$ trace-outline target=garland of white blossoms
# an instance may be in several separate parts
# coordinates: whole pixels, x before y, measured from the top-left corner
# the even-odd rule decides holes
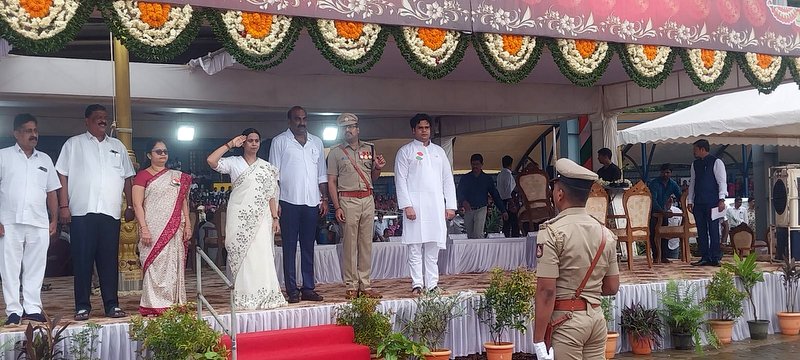
[[[519,69],[525,64],[536,47],[537,41],[535,37],[531,36],[521,36],[522,44],[517,54],[512,54],[505,50],[503,36],[499,34],[483,33],[482,37],[489,53],[499,66],[501,68],[506,71],[514,71]]]
[[[357,60],[366,55],[375,43],[381,30],[381,26],[377,24],[364,23],[362,31],[362,35],[356,39],[351,39],[339,36],[333,20],[322,19],[318,19],[317,24],[325,42],[335,54],[347,60]]]
[[[783,61],[782,56],[761,54],[748,52],[738,56],[737,60],[742,71],[747,79],[759,92],[768,94],[775,90],[780,84],[784,77],[787,63]],[[762,67],[763,61],[769,61],[767,65]]]
[[[413,70],[429,79],[439,79],[450,73],[462,61],[468,42],[469,36],[455,30],[435,29],[403,26],[393,28],[395,40],[402,54]],[[421,31],[444,32],[441,44],[436,49],[426,46],[420,35]]]
[[[669,46],[663,46],[632,44],[618,44],[618,53],[625,69],[633,81],[642,87],[649,88],[657,88],[668,77],[672,70],[674,64],[675,52]],[[655,51],[652,55],[652,60],[648,55],[647,51]]]
[[[306,27],[316,46],[323,56],[336,68],[346,73],[356,74],[368,71],[382,56],[389,30],[378,24],[324,19],[307,19]]]
[[[82,27],[94,7],[94,0],[53,0],[49,9],[40,11],[40,14],[32,14],[21,5],[20,0],[0,0],[0,33],[5,38],[15,47],[30,53],[47,53],[59,50],[75,37]]]
[[[54,0],[50,9],[46,15],[42,17],[33,17],[26,9],[22,7],[19,0],[5,0],[0,3],[0,14],[12,30],[30,39],[37,40],[49,38],[65,29],[69,21],[76,13],[80,4],[80,1]]]
[[[729,76],[732,65],[732,55],[722,50],[694,49],[683,49],[680,53],[684,68],[695,85],[701,90],[705,92],[715,91],[722,86]],[[706,67],[703,52],[705,52],[707,56],[711,56],[710,66]]]
[[[800,56],[795,57],[789,58],[790,59],[789,63],[789,67],[794,80],[799,86],[800,84]]]
[[[185,30],[192,18],[193,10],[191,5],[172,5],[165,23],[159,27],[153,27],[141,19],[142,13],[138,5],[139,1],[114,1],[113,6],[116,13],[128,33],[138,41],[146,45],[153,46],[165,46],[174,42],[179,35]]]
[[[609,62],[610,62],[613,51],[607,42],[590,40],[556,39],[549,43],[550,50],[561,72],[571,81],[575,84],[581,86],[592,86],[600,79],[607,68]],[[578,42],[593,42],[593,51],[585,58],[581,53]]]
[[[248,54],[256,56],[263,56],[272,53],[284,39],[287,35],[292,24],[292,17],[281,15],[271,15],[272,20],[270,29],[267,35],[262,38],[256,38],[245,32],[245,28],[241,11],[225,11],[221,13],[227,33],[233,39],[237,47]]]
[[[461,35],[460,32],[449,30],[445,32],[445,39],[443,44],[437,49],[432,49],[424,45],[422,40],[418,35],[418,27],[403,27],[402,31],[405,43],[408,44],[412,51],[412,53],[419,61],[428,66],[435,67],[449,59],[455,52]]]
[[[473,36],[473,44],[481,62],[486,70],[497,80],[506,83],[518,83],[528,76],[540,58],[543,41],[537,37],[524,35],[507,35],[488,33],[482,33]],[[506,41],[513,41],[513,44],[507,44]],[[511,53],[509,49],[516,52]]]

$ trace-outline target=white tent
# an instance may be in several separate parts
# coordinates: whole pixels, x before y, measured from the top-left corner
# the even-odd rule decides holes
[[[619,136],[620,144],[655,143],[677,143],[690,144],[703,137],[713,144],[748,144],[794,146],[800,146],[800,90],[795,83],[780,85],[771,95],[758,94],[757,89],[715,96],[698,104],[663,117],[620,131]]]

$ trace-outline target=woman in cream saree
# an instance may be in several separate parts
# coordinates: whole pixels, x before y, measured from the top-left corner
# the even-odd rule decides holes
[[[269,309],[286,305],[287,303],[281,292],[274,264],[274,234],[278,229],[276,209],[278,192],[277,168],[256,156],[260,143],[260,137],[256,129],[247,129],[243,133],[222,146],[209,156],[208,161],[210,166],[220,173],[230,174],[233,187],[227,206],[227,220],[225,242],[225,247],[228,252],[228,265],[234,281],[234,294],[235,308],[244,310]],[[241,146],[245,149],[243,156],[221,157],[227,150]]]
[[[140,225],[140,240],[138,247],[143,274],[143,287],[139,310],[140,314],[144,316],[159,315],[173,305],[186,302],[185,281],[186,242],[191,236],[192,231],[189,219],[187,195],[191,182],[191,177],[187,174],[164,167],[167,157],[166,146],[163,141],[156,141],[147,156],[151,159],[151,166],[139,172],[134,179],[133,196],[134,209]]]

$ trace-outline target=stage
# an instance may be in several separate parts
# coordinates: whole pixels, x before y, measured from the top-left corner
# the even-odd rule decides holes
[[[633,271],[622,270],[621,278],[622,286],[616,300],[615,316],[619,316],[619,309],[635,301],[640,301],[647,307],[657,306],[658,290],[664,290],[665,280],[676,279],[690,281],[699,285],[698,297],[704,296],[705,292],[703,285],[719,267],[694,267],[684,263],[657,265],[648,270],[645,259],[636,258]],[[274,310],[237,313],[239,332],[245,332],[326,324],[332,323],[334,306],[345,302],[344,289],[340,283],[318,284],[317,291],[326,298],[322,303],[303,302]],[[479,293],[488,285],[489,273],[462,273],[464,274],[442,275],[440,285],[450,293],[461,293],[467,312],[465,316],[452,322],[450,332],[446,338],[447,347],[453,349],[453,356],[461,356],[481,352],[483,342],[489,339],[486,329],[478,320],[473,309],[479,298]],[[135,360],[137,344],[128,341],[127,329],[129,318],[111,319],[103,317],[100,296],[92,296],[93,310],[91,321],[103,325],[100,335],[101,344],[98,356],[103,359]],[[410,293],[410,278],[394,279],[376,279],[372,285],[385,296],[380,306],[384,310],[392,310],[394,318],[408,316],[414,312],[414,302]],[[72,321],[73,310],[72,277],[46,278],[44,284],[50,284],[51,290],[42,293],[45,309],[51,315],[65,317],[61,322]],[[778,274],[765,274],[765,283],[758,285],[755,290],[759,314],[773,316],[775,312],[783,308],[783,289]],[[209,300],[223,314],[224,319],[229,319],[228,294],[221,281],[207,268],[203,273],[203,287]],[[12,344],[22,338],[23,326],[0,328],[0,344]],[[533,352],[530,333],[523,336],[515,332],[510,339],[516,343],[516,351]],[[120,294],[121,307],[132,315],[138,307],[139,296],[135,294]],[[739,321],[734,329],[734,340],[744,339],[748,333],[745,321]],[[193,300],[195,292],[195,275],[190,271],[186,278],[187,294]],[[777,264],[759,263],[760,269],[771,272],[778,268]],[[72,324],[67,331],[67,335],[80,331],[81,324]],[[622,341],[617,351],[628,351],[627,341]],[[9,358],[15,355],[12,348],[7,345],[5,355]],[[772,319],[770,334],[777,328],[777,319]],[[745,318],[752,316],[748,305],[745,309]],[[69,343],[65,341],[62,345],[67,354]],[[670,341],[666,336],[664,346],[670,348]],[[399,330],[398,322],[394,320],[395,330]]]

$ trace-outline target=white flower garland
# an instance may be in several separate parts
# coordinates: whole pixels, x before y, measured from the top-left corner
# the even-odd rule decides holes
[[[596,50],[587,58],[583,58],[576,46],[575,40],[571,39],[557,39],[557,45],[568,65],[574,71],[580,74],[590,74],[595,71],[606,56],[609,50],[609,46],[607,42],[600,41],[596,41]]]
[[[281,43],[287,34],[292,22],[292,17],[281,15],[272,15],[272,23],[268,35],[263,38],[255,38],[248,34],[242,36],[241,34],[245,33],[245,28],[242,22],[242,11],[226,11],[222,13],[222,19],[230,36],[235,41],[237,46],[243,51],[254,56],[262,56],[273,52],[277,46]]]
[[[141,19],[141,11],[138,7],[138,1],[114,1],[113,6],[122,24],[126,29],[135,39],[144,44],[150,46],[165,46],[170,44],[180,35],[190,22],[193,12],[191,5],[181,5],[172,4],[166,22],[161,26],[157,28],[152,27]]]
[[[774,80],[782,64],[782,57],[771,55],[772,60],[773,60],[767,68],[762,68],[758,63],[758,54],[756,53],[748,52],[744,54],[747,65],[752,73],[763,83],[768,83]]]
[[[723,68],[725,64],[725,60],[728,55],[726,51],[718,50],[714,50],[714,61],[711,68],[706,68],[702,59],[702,49],[686,49],[692,68],[698,79],[704,83],[710,84],[713,83],[721,76]]]
[[[793,58],[794,64],[796,71],[800,72],[800,56],[798,56]]]
[[[537,39],[532,36],[522,36],[522,42],[521,47],[517,54],[512,54],[505,50],[503,36],[499,34],[484,33],[481,40],[485,43],[489,53],[498,65],[505,71],[514,71],[519,69],[528,61],[536,46]]]
[[[364,23],[361,36],[357,39],[351,39],[339,36],[335,24],[335,20],[322,19],[318,19],[317,24],[326,44],[335,54],[344,59],[349,60],[357,60],[363,57],[371,50],[375,43],[381,30],[381,26],[378,24]]]
[[[423,40],[418,35],[419,27],[403,27],[403,36],[406,42],[412,51],[414,56],[427,66],[435,67],[446,61],[452,56],[456,49],[461,35],[459,31],[446,30],[445,35],[445,39],[440,48],[434,50],[424,45]]]
[[[625,47],[626,52],[632,66],[639,74],[645,77],[653,77],[663,72],[667,61],[672,50],[669,46],[657,46],[657,53],[654,59],[650,60],[644,51],[645,47],[644,45],[634,44],[626,44]]]
[[[76,13],[81,3],[76,0],[54,0],[50,9],[47,15],[40,18],[32,17],[20,4],[20,0],[5,0],[0,3],[0,14],[5,20],[11,29],[27,38],[34,40],[48,39],[63,31]]]

